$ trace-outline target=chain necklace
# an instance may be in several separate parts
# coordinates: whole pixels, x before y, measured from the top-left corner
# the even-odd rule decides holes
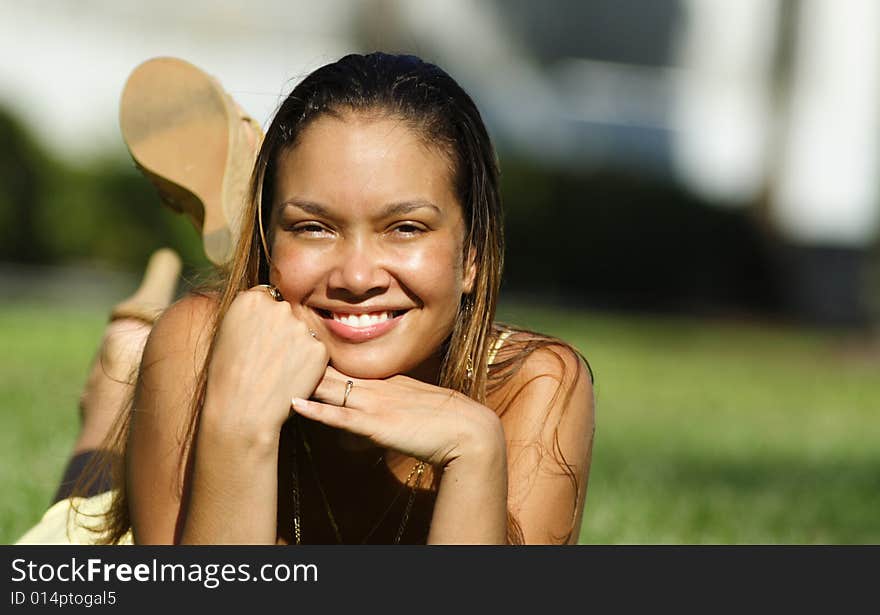
[[[411,470],[403,485],[380,516],[378,520],[362,540],[361,545],[365,543],[381,525],[401,495],[406,490],[415,475],[415,481],[410,490],[410,495],[407,503],[393,544],[399,544],[407,524],[416,495],[417,490],[420,486],[423,478],[426,465],[424,461],[418,461]],[[316,467],[309,443],[297,416],[295,429],[299,434],[304,448],[308,457],[313,477],[318,488],[326,512],[338,544],[344,544],[340,529],[332,512],[329,501],[318,476]],[[296,450],[296,442],[292,449],[293,522],[293,532],[296,545],[300,545],[302,539],[301,506],[301,497]]]

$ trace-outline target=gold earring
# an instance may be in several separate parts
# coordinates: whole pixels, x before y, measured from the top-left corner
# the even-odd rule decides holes
[[[466,358],[466,377],[469,382],[473,380],[474,371],[473,366],[472,354],[470,351]],[[468,321],[471,314],[471,304],[466,299],[462,306],[462,321]]]

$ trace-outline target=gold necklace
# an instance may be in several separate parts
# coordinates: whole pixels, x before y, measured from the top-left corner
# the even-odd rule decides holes
[[[418,461],[411,470],[403,485],[368,533],[362,540],[360,544],[365,544],[386,518],[392,508],[415,475],[416,479],[412,486],[407,504],[393,544],[399,544],[408,521],[417,491],[421,484],[426,464],[422,461]],[[299,423],[298,415],[295,419],[295,431],[299,432],[301,441],[309,459],[309,463],[326,512],[338,544],[344,544],[340,530],[331,509],[329,501],[319,478],[309,442],[306,438],[305,431]],[[300,505],[301,499],[296,451],[296,442],[292,448],[292,472],[293,494],[293,532],[296,545],[300,545],[302,540],[301,513]]]

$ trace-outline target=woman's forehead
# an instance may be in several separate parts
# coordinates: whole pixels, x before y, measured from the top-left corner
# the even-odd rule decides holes
[[[276,170],[276,205],[292,198],[331,205],[335,203],[380,203],[426,201],[444,208],[458,205],[453,184],[449,158],[441,148],[428,145],[420,134],[406,121],[396,117],[347,114],[339,117],[323,116],[314,120],[302,132],[295,146],[283,152],[278,158]]]

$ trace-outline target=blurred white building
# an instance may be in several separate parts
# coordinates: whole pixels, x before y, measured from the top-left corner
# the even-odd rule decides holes
[[[258,0],[247,2],[224,0],[153,0],[147,3],[128,0],[36,0],[32,2],[1,1],[0,11],[0,102],[18,112],[48,144],[73,157],[91,154],[112,145],[121,148],[117,119],[119,99],[126,77],[137,64],[155,55],[181,56],[215,75],[253,116],[264,123],[289,87],[289,81],[352,49],[349,2],[326,0],[319,3],[300,0]]]
[[[778,0],[743,0],[736,2],[689,0],[679,47],[683,81],[678,89],[676,154],[677,168],[687,182],[714,202],[747,205],[763,202],[771,231],[781,240],[781,259],[787,271],[787,292],[796,308],[821,320],[848,322],[864,318],[870,300],[864,292],[871,287],[869,253],[876,247],[880,219],[880,4],[873,0],[807,0],[784,4]]]
[[[28,3],[0,0],[0,102],[20,114],[48,144],[73,157],[87,155],[119,142],[116,116],[119,97],[128,72],[145,59],[159,55],[179,55],[216,76],[249,113],[265,125],[285,93],[312,69],[352,51],[384,50],[416,53],[443,66],[474,95],[499,140],[563,163],[617,156],[622,150],[614,129],[645,134],[651,130],[667,131],[665,112],[669,89],[666,67],[645,68],[620,62],[597,61],[578,55],[578,47],[542,58],[539,46],[561,42],[541,22],[566,24],[565,12],[580,4],[563,1],[561,15],[551,3],[467,0],[328,0],[318,3],[306,0],[193,0],[157,0],[147,3],[130,0],[36,0]],[[576,16],[561,39],[581,38]],[[584,138],[601,130],[612,130],[608,138]],[[654,151],[638,157],[645,164],[658,157]]]

